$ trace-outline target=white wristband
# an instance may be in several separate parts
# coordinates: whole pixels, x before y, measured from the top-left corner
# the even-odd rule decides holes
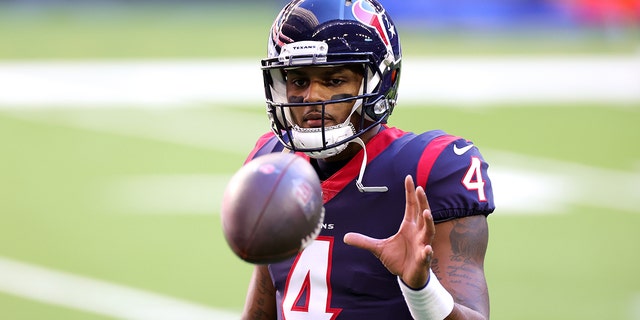
[[[415,290],[409,287],[398,277],[399,285],[411,314],[415,320],[441,320],[446,318],[452,312],[454,305],[454,300],[450,293],[442,286],[433,272],[429,269],[430,275],[429,280],[426,286],[419,290]]]

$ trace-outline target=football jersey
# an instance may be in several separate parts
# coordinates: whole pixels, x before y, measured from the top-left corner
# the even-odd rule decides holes
[[[349,232],[356,232],[379,239],[386,238],[396,233],[403,219],[405,207],[404,177],[411,175],[416,183],[425,189],[435,223],[472,215],[488,215],[495,210],[491,183],[487,173],[488,166],[478,150],[470,141],[437,130],[416,134],[386,126],[366,144],[368,164],[362,181],[364,186],[387,186],[388,192],[360,192],[355,183],[359,173],[363,157],[362,150],[341,168],[322,183],[323,199],[325,210],[323,229],[317,239],[295,257],[268,266],[276,291],[278,319],[367,319],[371,320],[412,319],[399,287],[396,276],[390,273],[377,258],[368,251],[343,244],[343,236]],[[272,152],[282,152],[284,147],[271,132],[260,138],[247,160]]]

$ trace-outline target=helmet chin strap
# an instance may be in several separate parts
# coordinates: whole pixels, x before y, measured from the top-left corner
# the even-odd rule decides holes
[[[358,99],[354,104],[349,115],[344,122],[334,126],[319,128],[302,128],[297,125],[290,122],[291,126],[291,131],[293,136],[292,143],[296,148],[318,148],[334,144],[339,141],[346,139],[356,134],[356,130],[351,122],[351,118],[356,111],[361,107],[362,101]],[[303,152],[311,158],[321,159],[337,155],[347,147],[348,142],[331,148],[319,151]],[[289,108],[284,111],[290,113]],[[326,140],[323,140],[323,135]]]
[[[354,142],[360,145],[363,149],[363,159],[360,170],[359,175],[356,181],[356,186],[360,192],[364,193],[365,192],[388,192],[388,186],[363,186],[362,181],[366,167],[367,161],[367,155],[365,143],[358,137],[349,142]]]
[[[334,144],[341,140],[346,139],[355,134],[355,129],[351,123],[347,121],[347,122],[334,126],[323,128],[301,128],[297,125],[292,127],[291,130],[293,137],[292,143],[297,148],[314,148]],[[347,143],[345,143],[334,147],[319,151],[303,152],[311,158],[321,159],[337,155],[347,147]],[[323,141],[323,129],[324,131],[325,141]]]

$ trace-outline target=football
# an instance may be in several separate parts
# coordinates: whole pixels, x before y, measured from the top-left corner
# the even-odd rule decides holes
[[[324,219],[324,211],[320,181],[314,169],[306,159],[291,153],[271,153],[256,158],[246,163],[233,175],[224,192],[221,209],[221,218],[223,231],[226,241],[234,253],[243,260],[255,264],[266,264],[281,261],[294,256],[318,236]]]

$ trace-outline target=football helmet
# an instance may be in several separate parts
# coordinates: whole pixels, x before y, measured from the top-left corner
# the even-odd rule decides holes
[[[293,0],[284,7],[275,20],[269,33],[267,58],[261,60],[267,108],[272,130],[288,149],[303,152],[313,158],[324,158],[333,156],[344,150],[348,143],[379,124],[386,122],[396,103],[401,63],[401,49],[395,25],[380,3],[375,0]],[[286,70],[308,66],[337,66],[349,64],[361,65],[364,73],[359,95],[318,102],[290,101],[286,95]],[[349,118],[342,124],[318,128],[301,128],[291,121],[290,108],[321,105],[323,114],[327,104],[352,102],[353,106]],[[350,118],[356,112],[362,115],[359,125],[352,124]]]

